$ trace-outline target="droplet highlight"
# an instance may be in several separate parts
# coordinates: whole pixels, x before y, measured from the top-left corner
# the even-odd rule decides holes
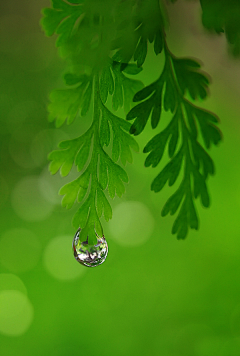
[[[76,233],[73,240],[73,253],[76,260],[81,264],[87,267],[94,267],[98,266],[103,263],[106,259],[108,252],[108,247],[107,242],[104,236],[100,237],[96,234],[97,238],[97,244],[95,245],[89,245],[88,242],[88,238],[85,242],[81,242],[79,237],[80,235],[81,229],[79,228]]]

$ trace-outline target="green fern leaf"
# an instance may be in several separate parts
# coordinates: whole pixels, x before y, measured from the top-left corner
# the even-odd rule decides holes
[[[173,57],[172,60],[173,65],[178,82],[180,88],[183,95],[188,91],[192,99],[195,100],[199,97],[202,99],[206,98],[207,94],[207,88],[209,84],[209,79],[204,74],[199,71],[200,64],[194,60],[182,58],[180,59]]]
[[[198,107],[185,98],[188,92],[193,100],[206,98],[208,91],[209,80],[201,70],[200,65],[197,61],[186,58],[179,59],[173,56],[165,44],[165,65],[159,79],[135,94],[133,101],[139,103],[128,112],[126,119],[134,121],[129,132],[137,136],[142,132],[150,116],[153,129],[158,126],[163,109],[172,113],[172,118],[167,126],[150,140],[142,151],[149,154],[144,162],[146,167],[155,167],[159,165],[166,149],[168,148],[169,161],[161,170],[151,184],[151,189],[156,192],[160,192],[167,183],[172,187],[182,175],[182,181],[178,189],[168,200],[162,210],[162,216],[175,214],[179,210],[177,217],[173,225],[172,233],[177,235],[178,240],[186,237],[189,228],[198,229],[199,225],[194,200],[199,197],[203,206],[208,208],[210,200],[206,182],[207,177],[214,174],[214,166],[211,158],[198,141],[199,135],[198,126],[205,145],[208,150],[211,144],[217,145],[223,136],[217,126],[218,117],[210,112]]]
[[[86,115],[89,109],[92,95],[92,77],[84,76],[75,76],[68,73],[65,77],[66,84],[73,85],[78,84],[78,85],[68,89],[60,89],[52,91],[50,95],[50,99],[51,101],[48,107],[49,115],[49,121],[52,122],[55,120],[55,126],[58,127],[62,126],[67,119],[67,124],[71,124],[79,113],[82,116]]]
[[[202,22],[205,28],[211,31],[214,31],[219,34],[220,33],[225,32],[226,38],[230,46],[230,48],[234,56],[240,56],[240,9],[238,0],[234,1],[230,1],[222,0],[217,1],[199,0],[202,8]]]
[[[86,189],[85,188],[81,186],[80,177],[69,183],[65,185],[60,189],[59,194],[64,196],[62,200],[62,206],[68,208],[66,209],[70,209],[73,205],[78,197],[82,200],[84,197],[86,193]],[[81,194],[81,198],[80,198],[80,194]]]
[[[56,46],[60,46],[69,39],[74,30],[74,27],[77,21],[83,13],[83,5],[82,7],[83,0],[77,0],[66,2],[62,0],[52,0],[52,8],[46,8],[42,10],[43,16],[41,20],[41,24],[47,36],[51,36],[55,33],[59,35],[59,36],[56,42]]]
[[[152,128],[156,129],[164,118],[164,111],[168,112],[172,119],[145,146],[144,151],[147,155],[144,166],[161,167],[151,186],[152,191],[160,192],[167,183],[172,186],[178,183],[178,187],[165,204],[162,210],[161,216],[177,214],[171,231],[180,239],[186,238],[189,228],[198,229],[199,223],[194,201],[199,198],[204,207],[211,205],[206,179],[215,172],[213,161],[206,150],[220,142],[222,136],[218,126],[218,117],[210,112],[193,104],[192,101],[207,98],[210,80],[197,61],[189,58],[177,58],[168,49],[163,27],[167,24],[167,17],[164,5],[157,0],[122,2],[107,0],[99,6],[98,2],[78,0],[52,0],[52,8],[43,9],[42,25],[47,36],[58,35],[56,44],[60,49],[60,55],[69,61],[70,70],[64,77],[66,88],[55,90],[50,94],[49,121],[60,127],[65,123],[70,124],[79,116],[85,116],[93,103],[93,118],[91,126],[83,135],[73,139],[61,142],[58,149],[49,153],[49,170],[53,174],[60,170],[62,176],[68,175],[74,164],[78,171],[76,178],[62,187],[58,193],[63,196],[61,204],[69,210],[77,201],[80,205],[73,218],[73,225],[77,228],[81,226],[81,242],[87,239],[90,244],[96,243],[96,233],[102,237],[103,232],[100,219],[103,215],[107,222],[112,216],[112,210],[107,197],[123,196],[128,178],[126,171],[120,166],[132,161],[132,150],[138,151],[138,146],[132,135],[140,135],[150,118]],[[222,18],[212,19],[213,10],[219,11],[219,4],[207,4],[206,0],[201,0],[204,26],[219,32],[224,30],[235,54],[240,52],[238,37],[239,24],[237,9],[235,15],[231,12],[226,12]],[[142,82],[131,77],[140,73],[146,60],[149,44],[153,44],[155,55],[165,52],[165,63],[160,77],[144,89]],[[127,112],[126,121],[109,111],[109,100],[114,111],[123,108]],[[162,167],[162,158],[166,152],[169,158],[168,162]]]
[[[88,241],[94,241],[93,229],[100,237],[103,234],[100,219],[102,214],[108,222],[112,215],[112,209],[106,197],[106,188],[110,197],[114,198],[117,194],[120,198],[125,191],[124,183],[128,183],[128,177],[125,171],[117,162],[119,157],[124,165],[128,162],[132,162],[132,156],[131,149],[138,150],[138,145],[132,136],[128,132],[131,125],[127,122],[109,111],[103,102],[100,96],[100,81],[97,74],[94,79],[94,116],[92,124],[88,130],[81,136],[77,138],[64,141],[59,144],[59,150],[52,151],[49,155],[50,164],[49,168],[52,174],[55,174],[59,169],[62,176],[66,176],[75,164],[80,173],[78,177],[65,185],[60,189],[59,194],[63,196],[62,205],[68,209],[72,207],[76,200],[81,204],[73,218],[73,225],[78,228],[80,225],[84,232],[81,236],[82,240],[86,234],[92,234]],[[66,78],[67,83],[77,84],[80,78],[68,74]],[[112,157],[104,150],[104,146],[108,146],[112,142]],[[79,107],[82,105],[78,101]]]
[[[127,63],[132,59],[137,62],[137,64],[140,68],[144,63],[146,58],[148,47],[148,42],[154,43],[154,50],[156,55],[162,52],[164,40],[163,39],[163,29],[164,21],[160,9],[158,0],[150,0],[148,1],[137,2],[137,6],[133,3],[128,7],[130,7],[124,18],[118,27],[119,34],[113,42],[112,40],[112,49],[117,50],[115,58],[120,61]],[[128,15],[134,13],[134,16]]]
[[[124,67],[123,64],[114,60],[110,65],[106,66],[102,71],[100,81],[100,86],[101,96],[103,103],[106,103],[108,95],[112,95],[112,106],[115,111],[124,106],[125,113],[126,111],[127,113],[132,106],[132,98],[136,92],[143,88],[143,84],[141,81],[130,78],[125,75],[124,72],[131,75],[135,75],[139,73],[142,69],[133,64],[127,64]]]
[[[112,158],[114,162],[118,162],[119,156],[124,166],[127,162],[132,163],[132,156],[131,149],[138,151],[139,149],[138,145],[134,139],[129,135],[129,130],[131,125],[124,120],[118,117],[112,113],[104,106],[102,106],[102,110],[103,114],[102,117],[102,121],[106,121],[106,119],[110,123],[113,135]]]
[[[61,150],[55,150],[51,152],[48,156],[48,158],[51,162],[49,168],[51,174],[55,174],[59,169],[62,176],[67,176],[69,173],[71,169],[74,162],[75,157],[80,147],[82,142],[81,137],[76,139],[64,141],[60,143],[59,147],[63,149]]]

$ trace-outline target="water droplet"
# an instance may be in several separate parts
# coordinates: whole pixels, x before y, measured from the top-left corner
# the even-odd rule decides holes
[[[79,239],[79,237],[81,229],[79,228],[76,233],[73,240],[73,251],[75,259],[81,264],[88,267],[95,267],[103,263],[105,260],[107,256],[108,252],[108,247],[107,242],[104,236],[100,238],[96,233],[97,239],[97,244],[95,245],[89,245],[88,243],[88,239],[82,243]]]

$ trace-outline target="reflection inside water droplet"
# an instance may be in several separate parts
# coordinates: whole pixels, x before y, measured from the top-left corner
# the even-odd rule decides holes
[[[82,242],[80,241],[79,236],[81,231],[80,227],[76,233],[73,240],[73,251],[75,259],[81,264],[88,267],[95,267],[103,263],[106,259],[108,252],[108,246],[105,237],[99,237],[96,233],[97,239],[97,244],[95,245],[89,245],[88,242],[88,238],[86,241]]]

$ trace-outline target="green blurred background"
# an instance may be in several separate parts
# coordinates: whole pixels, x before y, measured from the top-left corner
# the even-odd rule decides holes
[[[39,25],[41,8],[49,6],[49,1],[10,0],[0,2],[0,148],[0,205],[1,221],[0,244],[0,356],[56,355],[117,356],[127,355],[196,356],[240,356],[240,350],[240,182],[239,178],[240,132],[240,60],[230,58],[224,36],[208,35],[201,26],[199,2],[180,1],[168,7],[171,26],[168,31],[169,46],[175,55],[199,58],[204,64],[203,69],[212,76],[211,97],[201,105],[219,115],[224,139],[220,146],[210,150],[218,172],[209,182],[212,203],[210,209],[204,209],[198,204],[200,230],[189,234],[185,241],[178,241],[171,234],[172,217],[160,218],[160,210],[172,190],[168,187],[158,195],[150,191],[150,183],[160,169],[143,168],[144,154],[134,154],[134,164],[126,167],[130,179],[124,198],[112,201],[114,216],[109,224],[103,221],[105,235],[109,245],[109,254],[105,263],[98,268],[88,269],[78,264],[72,256],[71,245],[75,231],[70,223],[75,209],[68,211],[61,207],[58,191],[62,184],[74,177],[49,176],[47,165],[47,155],[61,140],[81,134],[89,124],[90,116],[76,121],[72,126],[56,129],[47,122],[47,107],[49,91],[61,87],[64,64],[59,58],[54,45],[55,39],[45,37]],[[147,84],[157,77],[163,60],[150,53],[141,79]],[[153,134],[150,125],[138,139],[141,150]]]

